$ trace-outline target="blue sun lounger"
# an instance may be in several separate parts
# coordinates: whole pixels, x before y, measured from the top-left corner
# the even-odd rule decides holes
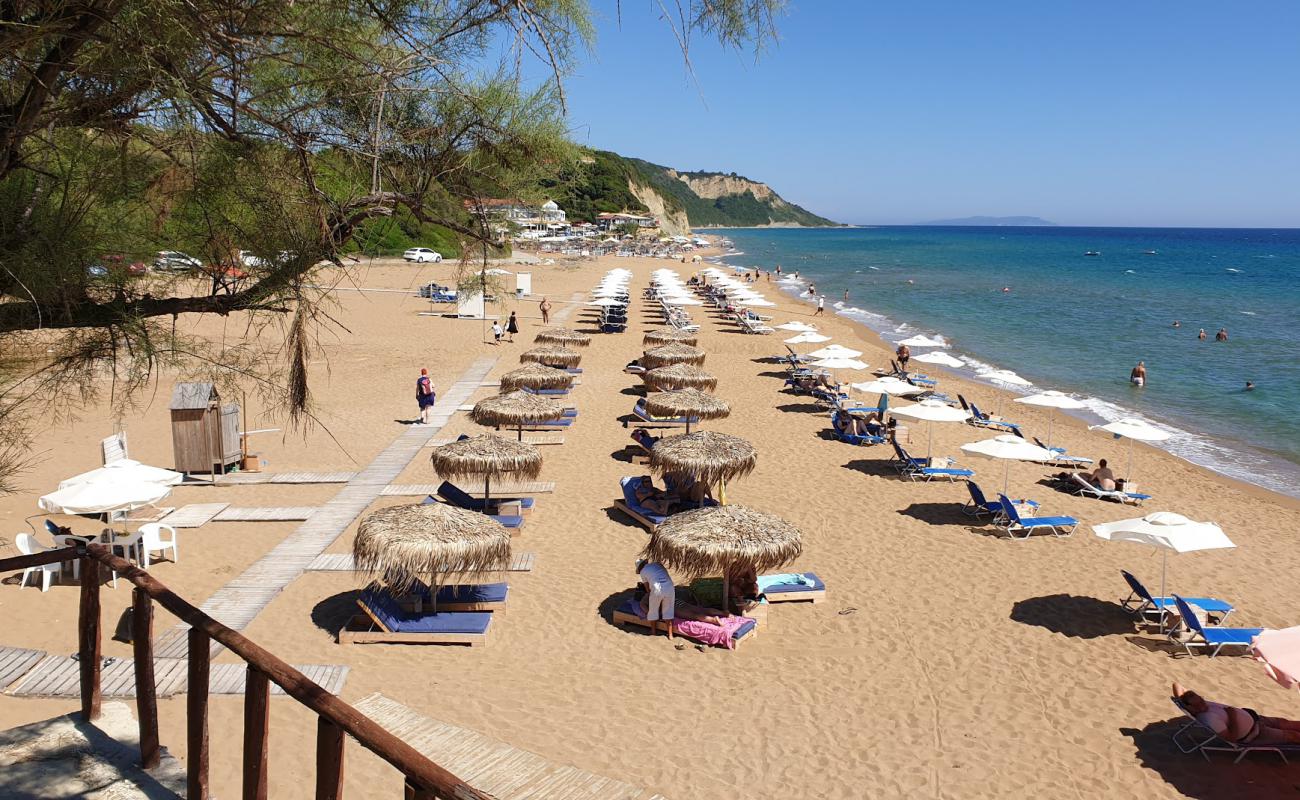
[[[1193,647],[1208,649],[1211,657],[1217,655],[1222,648],[1232,646],[1249,648],[1254,638],[1262,632],[1264,628],[1232,628],[1203,625],[1188,605],[1188,601],[1174,593],[1173,599],[1179,615],[1192,636],[1186,639],[1178,639],[1172,629],[1169,634],[1170,641],[1183,646],[1188,655],[1193,655]]]
[[[517,529],[522,527],[524,520],[522,516],[512,515],[496,515],[488,514],[486,515],[495,520],[504,527],[510,529]],[[448,500],[446,504],[458,507],[465,508],[472,511],[482,511],[482,508],[469,508]],[[431,504],[441,502],[438,498],[430,495],[423,502],[423,504]]]
[[[630,477],[623,477],[620,481],[623,497],[615,501],[615,505],[640,524],[652,532],[667,519],[669,515],[659,514],[641,505],[636,496],[636,491],[643,477],[637,476]]]
[[[982,516],[991,513],[997,520],[1006,515],[1000,500],[991,501],[987,499],[982,490],[974,481],[969,480],[965,482],[972,499],[961,510],[969,516]],[[1031,500],[1022,499],[1013,501],[1019,505],[1028,505],[1036,510],[1040,504]]]
[[[970,403],[969,408],[971,415],[968,421],[977,427],[1010,432],[1023,438],[1020,428],[1017,424],[1001,420],[995,420],[989,419],[987,415],[982,413],[974,403]]]
[[[409,612],[402,609],[396,600],[386,592],[372,588],[363,591],[356,601],[363,613],[355,616],[338,635],[340,644],[359,643],[464,644],[473,645],[486,644],[488,631],[493,614],[485,612],[462,612],[448,611],[428,612]]]
[[[756,578],[760,593],[764,595],[769,603],[805,601],[815,603],[825,599],[826,585],[815,573],[806,572],[772,575],[761,575]]]
[[[1079,524],[1078,519],[1068,516],[1034,517],[1021,517],[1013,503],[1003,494],[998,494],[999,500],[1006,515],[999,525],[1011,538],[1027,539],[1036,530],[1048,529],[1054,536],[1063,537],[1071,535]]]
[[[686,425],[688,421],[686,417],[656,417],[651,415],[646,411],[644,399],[640,399],[635,404],[631,414],[643,423],[653,425]],[[689,419],[690,424],[698,424],[701,419],[693,417]],[[628,424],[624,422],[624,428]]]
[[[1034,443],[1051,453],[1053,457],[1048,463],[1061,466],[1072,466],[1076,467],[1089,466],[1093,464],[1094,460],[1089,458],[1077,456],[1069,456],[1065,448],[1054,447],[1050,447],[1037,437],[1033,437]]]
[[[854,434],[845,432],[841,423],[841,412],[833,409],[830,414],[833,432],[840,441],[855,445],[868,445],[883,444],[886,440],[881,435],[865,434]]]
[[[437,593],[437,601],[434,605],[439,612],[445,611],[488,612],[503,605],[508,600],[509,584],[504,582],[450,585],[440,587]],[[423,604],[431,604],[431,592],[427,585],[418,585],[411,596]]]
[[[1120,570],[1132,592],[1120,603],[1126,610],[1146,620],[1160,624],[1166,615],[1177,614],[1174,599],[1170,597],[1155,598],[1136,577],[1127,571]],[[1215,617],[1215,624],[1220,625],[1235,608],[1229,603],[1215,598],[1197,597],[1186,597],[1186,601],[1202,609]]]
[[[891,439],[896,454],[895,465],[903,475],[913,480],[923,479],[927,481],[942,477],[951,481],[957,478],[968,478],[973,477],[975,473],[969,469],[954,467],[937,468],[929,466],[930,462],[929,458],[920,459],[911,457],[896,441]]]
[[[535,503],[535,498],[531,497],[518,498],[504,497],[492,497],[487,503],[481,498],[474,497],[449,481],[444,481],[436,490],[437,495],[451,504],[469,510],[484,512],[490,508],[494,510],[502,503],[518,502],[523,510],[531,510]]]
[[[542,396],[564,396],[570,393],[570,388],[538,388],[522,387],[522,391],[530,394]]]
[[[1120,490],[1105,490],[1091,483],[1079,473],[1070,474],[1069,487],[1074,494],[1102,499],[1114,500],[1121,503],[1135,505],[1141,505],[1145,500],[1150,499],[1151,495],[1133,492],[1127,492]]]

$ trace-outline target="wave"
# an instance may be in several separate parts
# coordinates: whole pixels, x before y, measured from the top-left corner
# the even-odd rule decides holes
[[[1230,273],[1239,274],[1243,272],[1243,270],[1235,268],[1226,268],[1226,272]]]

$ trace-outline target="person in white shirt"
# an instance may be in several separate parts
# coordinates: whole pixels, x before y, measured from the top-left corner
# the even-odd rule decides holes
[[[817,309],[813,316],[821,315],[824,310],[824,305],[825,299],[824,295],[820,295],[822,296],[818,296],[817,303]]]
[[[657,624],[660,619],[664,621],[668,638],[673,639],[673,623],[675,607],[675,587],[666,569],[661,564],[643,559],[637,562],[636,571],[648,594],[646,619],[650,622],[652,635],[657,632]]]
[[[1300,722],[1282,718],[1262,716],[1252,709],[1235,707],[1207,701],[1194,691],[1185,689],[1175,681],[1173,685],[1173,694],[1199,722],[1215,732],[1219,737],[1228,742],[1247,745],[1300,744]]]

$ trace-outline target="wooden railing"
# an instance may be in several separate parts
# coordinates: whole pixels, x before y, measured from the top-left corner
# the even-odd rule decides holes
[[[153,647],[153,619],[155,602],[190,626],[188,638],[187,737],[187,797],[191,800],[207,800],[209,759],[208,700],[211,642],[215,640],[247,663],[242,770],[242,796],[246,800],[267,798],[270,683],[281,687],[285,693],[317,714],[316,773],[316,800],[335,800],[343,796],[345,742],[348,735],[401,772],[405,776],[404,795],[405,800],[491,800],[491,796],[477,790],[429,759],[262,647],[207,615],[143,570],[94,543],[0,560],[0,573],[80,559],[81,582],[78,633],[80,669],[81,713],[88,722],[99,717],[101,701],[101,651],[100,566],[107,567],[133,584],[133,637],[135,680],[141,763],[146,770],[158,766],[160,753]]]

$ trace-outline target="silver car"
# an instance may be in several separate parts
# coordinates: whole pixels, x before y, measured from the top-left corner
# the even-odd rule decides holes
[[[201,268],[202,264],[200,260],[179,251],[158,251],[152,265],[155,270],[177,270],[182,271]]]

